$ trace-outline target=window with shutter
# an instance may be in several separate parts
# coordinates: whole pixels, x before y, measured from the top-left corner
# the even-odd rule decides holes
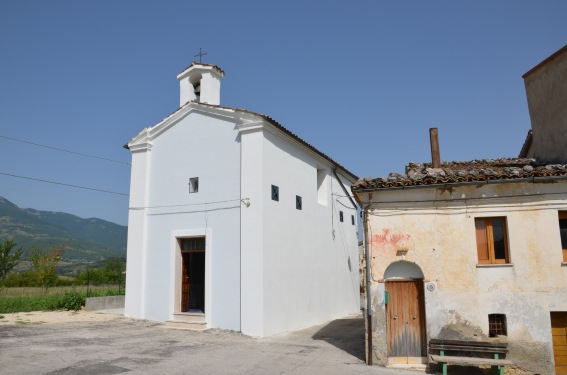
[[[502,264],[509,263],[509,254],[507,238],[506,219],[505,217],[496,217],[492,218],[476,218],[475,223],[477,247],[478,259],[479,264]]]

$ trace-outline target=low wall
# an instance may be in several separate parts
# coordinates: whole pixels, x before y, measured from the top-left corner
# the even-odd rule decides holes
[[[93,311],[113,309],[117,309],[124,308],[125,302],[125,295],[117,295],[119,296],[94,297],[86,298],[85,311]]]

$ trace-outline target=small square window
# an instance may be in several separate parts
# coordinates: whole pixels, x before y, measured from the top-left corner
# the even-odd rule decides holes
[[[189,178],[189,193],[197,193],[199,189],[199,177]]]
[[[271,194],[272,200],[277,201],[279,201],[279,187],[274,185],[271,185]]]
[[[504,314],[489,314],[489,337],[507,336],[507,332],[506,315]]]
[[[297,195],[296,196],[296,209],[298,210],[302,210],[302,197]]]
[[[354,215],[351,215],[351,224],[354,225],[355,225],[355,219]]]
[[[343,212],[341,211],[340,210],[339,215],[340,222],[343,222],[344,221]]]

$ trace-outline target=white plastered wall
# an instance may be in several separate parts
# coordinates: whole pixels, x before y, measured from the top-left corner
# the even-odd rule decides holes
[[[200,234],[206,235],[206,312],[207,326],[240,330],[240,212],[240,146],[235,124],[216,117],[193,112],[169,128],[152,141],[151,161],[152,167],[151,172],[147,177],[149,193],[145,205],[140,209],[147,224],[145,233],[133,232],[133,241],[128,246],[128,263],[136,264],[137,251],[133,248],[135,244],[142,243],[146,250],[138,283],[127,284],[127,294],[138,289],[142,291],[144,298],[137,301],[138,305],[131,316],[158,321],[164,321],[172,318],[178,298],[175,294],[175,282],[170,273],[177,270],[177,251],[175,238]],[[199,192],[189,193],[189,178],[199,177]],[[140,178],[132,180],[132,184],[144,185]]]
[[[262,142],[263,165],[260,191],[263,207],[263,294],[264,336],[303,328],[359,311],[359,289],[358,250],[356,212],[349,201],[332,173],[333,166],[303,147],[283,139],[278,133],[264,130]],[[318,204],[317,169],[326,169],[327,205]],[[279,202],[271,200],[271,185],[279,186]],[[296,210],[296,195],[302,196],[302,210]],[[339,210],[344,212],[344,222],[339,222]],[[351,215],[355,215],[355,225],[351,224]],[[346,187],[350,192],[350,186],[345,178]]]
[[[143,210],[137,210],[129,209],[127,250],[128,258],[126,272],[126,278],[127,292],[125,298],[125,309],[124,314],[128,317],[140,317],[144,315],[143,307],[144,303],[144,289],[146,246],[145,241],[145,237],[147,221]],[[131,181],[130,196],[129,207],[142,207],[147,204],[148,194],[148,187],[147,178],[150,170],[149,147],[145,145],[132,153]]]

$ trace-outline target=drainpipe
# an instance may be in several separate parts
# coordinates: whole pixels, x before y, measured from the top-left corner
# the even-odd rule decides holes
[[[369,202],[366,206],[362,205],[363,223],[364,248],[366,265],[365,263],[366,279],[366,297],[367,329],[368,352],[367,361],[367,365],[371,366],[372,364],[373,353],[372,332],[372,318],[371,273],[371,264],[369,247],[368,240],[368,209],[370,206],[370,202],[373,194],[369,193]]]

